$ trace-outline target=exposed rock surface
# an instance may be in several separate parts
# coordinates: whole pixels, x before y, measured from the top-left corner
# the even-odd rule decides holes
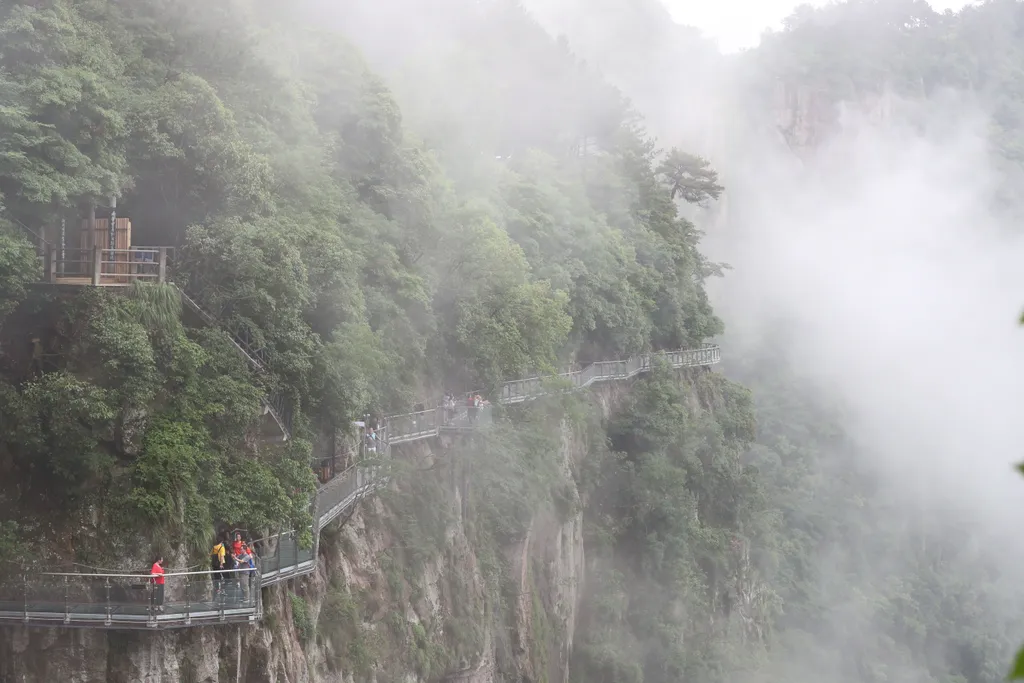
[[[888,86],[874,92],[860,92],[854,97],[840,101],[830,94],[803,84],[780,81],[776,86],[774,107],[775,125],[790,147],[799,154],[818,147],[830,136],[840,129],[847,118],[856,117],[871,125],[883,125],[893,117],[894,97]]]

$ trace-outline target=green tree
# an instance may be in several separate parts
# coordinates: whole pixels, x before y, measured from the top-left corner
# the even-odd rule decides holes
[[[705,206],[710,199],[718,200],[724,188],[718,184],[718,174],[707,159],[672,148],[655,170],[662,176],[670,189],[670,197],[675,200],[677,196],[688,203]]]

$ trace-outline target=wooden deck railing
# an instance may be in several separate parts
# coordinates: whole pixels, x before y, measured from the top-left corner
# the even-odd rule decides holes
[[[132,247],[128,249],[109,249],[97,247],[91,249],[73,248],[60,248],[50,244],[45,262],[45,280],[52,284],[87,286],[127,286],[136,281],[159,283],[168,283],[168,265],[173,249],[169,247]]]

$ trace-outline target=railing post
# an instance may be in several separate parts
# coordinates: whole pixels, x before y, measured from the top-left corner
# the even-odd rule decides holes
[[[293,561],[292,565],[297,570],[299,562],[298,559],[298,539],[297,530],[292,532],[293,538]]]
[[[24,619],[25,624],[29,621],[28,608],[28,587],[27,574],[23,574],[23,597]]]
[[[190,594],[191,584],[188,573],[185,576],[185,624],[191,624],[190,603]]]
[[[369,425],[369,414],[364,414],[362,422],[363,424],[359,431],[359,442],[358,451],[356,455],[359,461],[365,460],[366,450],[365,452],[367,428]]]
[[[50,283],[53,284],[57,282],[58,269],[57,246],[51,246],[47,252],[47,278]]]
[[[112,621],[112,608],[110,595],[111,591],[110,579],[109,576],[105,578],[105,625],[109,626]]]
[[[148,596],[147,605],[147,609],[149,625],[151,626],[155,625],[153,585],[152,581],[147,581],[147,592]]]
[[[274,553],[276,569],[279,577],[282,573],[282,559],[281,550],[282,534],[279,527],[276,537],[276,541]]]
[[[167,247],[159,247],[158,260],[158,283],[162,284],[167,281]]]
[[[262,617],[262,564],[257,558],[256,569],[256,573],[253,582],[253,589],[256,593],[254,602],[255,614],[258,619]]]
[[[66,218],[62,217],[60,227],[60,254],[58,270],[60,275],[65,275],[65,267],[64,263],[66,259]]]
[[[69,577],[65,575],[64,580],[64,598],[65,608],[64,623],[66,624],[70,622],[69,589]]]
[[[315,567],[318,563],[319,539],[320,535],[319,512],[317,509],[314,516],[312,525],[313,541],[312,556],[313,566]]]
[[[101,282],[102,262],[102,249],[98,246],[94,246],[93,249],[92,259],[93,263],[92,274],[92,286],[99,286]]]

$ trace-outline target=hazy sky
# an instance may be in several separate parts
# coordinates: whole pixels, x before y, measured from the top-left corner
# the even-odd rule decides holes
[[[756,45],[763,30],[769,27],[778,27],[782,19],[790,14],[793,9],[803,3],[818,6],[829,4],[827,0],[733,0],[662,0],[678,22],[698,27],[709,36],[717,39],[721,50],[731,52]],[[968,0],[928,0],[932,7],[939,11],[950,9],[957,10],[968,4],[973,4]]]

